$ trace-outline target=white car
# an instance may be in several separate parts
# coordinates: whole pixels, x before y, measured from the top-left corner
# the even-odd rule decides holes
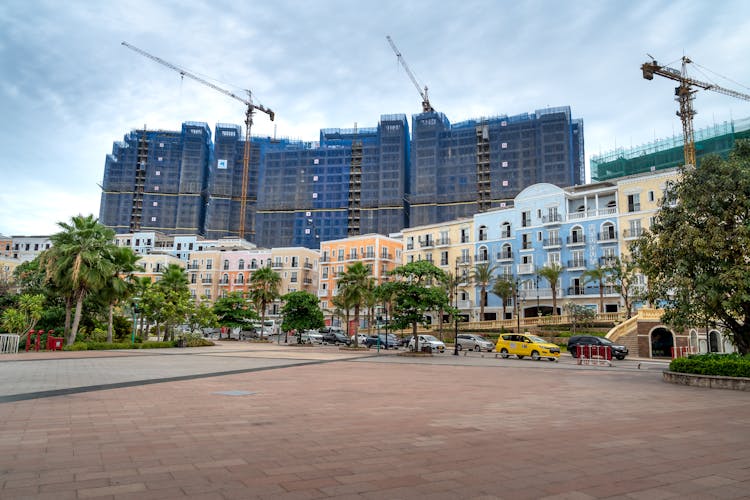
[[[311,344],[323,344],[323,336],[318,331],[314,330],[309,330],[301,333],[301,342]]]
[[[357,343],[360,347],[365,345],[365,340],[369,337],[365,334],[359,333],[357,334],[356,335],[357,339]],[[351,345],[354,345],[355,339],[355,335],[351,335]]]
[[[478,352],[484,351],[491,352],[495,349],[495,343],[492,342],[477,334],[460,334],[456,337],[458,338],[458,350],[469,349]]]
[[[430,346],[433,352],[445,353],[446,347],[444,343],[435,337],[431,335],[418,335],[419,345],[419,349],[422,350],[426,346]],[[415,341],[413,337],[412,337],[407,347],[411,351],[415,351]]]

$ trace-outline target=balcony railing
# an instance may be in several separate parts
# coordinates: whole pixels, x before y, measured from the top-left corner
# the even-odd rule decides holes
[[[581,245],[585,244],[586,240],[586,239],[585,235],[574,233],[573,235],[566,237],[566,243],[569,245]]]
[[[420,247],[423,248],[430,248],[434,246],[434,241],[432,240],[423,240],[425,241],[420,240]]]
[[[210,284],[214,281],[210,278],[204,278],[201,280],[202,284]]]
[[[502,239],[507,239],[512,237],[510,231],[501,231],[499,237]]]
[[[557,213],[558,214],[547,215],[549,216],[544,216],[542,219],[543,224],[555,224],[560,223],[562,222],[562,218],[561,214]]]
[[[623,232],[623,237],[627,239],[628,238],[636,238],[640,237],[643,233],[643,228],[637,228],[633,229],[624,229]]]
[[[587,218],[600,217],[617,214],[617,207],[607,207],[609,208],[595,209],[586,211],[567,213],[566,219],[569,221],[579,220]]]
[[[458,260],[458,264],[461,265],[471,265],[472,263],[472,261],[471,257],[465,256],[467,257],[459,257]]]
[[[452,244],[450,238],[446,237],[445,238],[441,238],[437,241],[437,245],[440,246],[444,246]]]
[[[475,255],[474,258],[477,263],[487,262],[488,260],[488,255],[486,254],[483,255],[481,254],[477,255]]]
[[[532,264],[519,264],[518,267],[518,273],[521,274],[532,274],[535,272],[534,265]]]
[[[513,258],[513,252],[511,251],[507,251],[503,252],[498,252],[497,255],[497,260],[512,260]]]
[[[600,292],[598,286],[594,285],[595,286],[586,286],[570,287],[566,290],[568,295],[579,295],[598,296]],[[609,295],[619,295],[613,286],[609,285],[605,285],[602,290],[602,294],[606,296]]]
[[[602,266],[606,267],[615,265],[617,261],[617,257],[615,256],[602,256],[604,257],[599,257],[599,264]]]
[[[606,232],[599,233],[597,234],[597,238],[599,242],[609,241],[613,241],[617,239],[617,235],[615,231],[604,231]]]
[[[304,268],[307,269],[313,269],[313,264],[309,262],[305,262],[304,264]]]
[[[551,238],[547,239],[543,239],[543,247],[547,248],[552,247],[558,247],[562,245],[562,239],[560,238]]]
[[[587,266],[587,260],[585,259],[574,259],[572,260],[568,260],[567,263],[567,267],[570,268],[586,268]]]

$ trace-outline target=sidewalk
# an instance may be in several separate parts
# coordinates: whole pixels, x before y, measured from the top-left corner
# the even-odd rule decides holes
[[[502,363],[490,358],[435,356],[431,362],[409,362],[406,357],[353,355],[349,352],[273,346],[247,349],[222,348],[200,353],[178,350],[155,356],[123,355],[112,357],[1,363],[0,368],[40,365],[52,378],[73,380],[76,372],[98,373],[149,370],[172,376],[189,367],[217,370],[243,365],[245,371],[234,374],[192,378],[0,404],[0,498],[213,499],[238,498],[364,498],[368,499],[541,498],[744,498],[750,490],[750,398],[744,393],[683,387],[662,383],[659,371],[583,370],[557,363],[532,362]]]

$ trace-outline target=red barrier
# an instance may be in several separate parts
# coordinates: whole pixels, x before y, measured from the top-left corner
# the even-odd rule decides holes
[[[55,337],[51,335],[55,332],[51,329],[48,333],[46,348],[48,350],[58,350],[63,351],[63,344],[64,340],[63,337]]]
[[[41,346],[41,335],[45,332],[42,330],[35,331],[31,329],[28,333],[26,341],[26,350],[28,353],[33,342],[33,348],[35,351],[39,351]],[[37,338],[34,341],[34,336]]]
[[[590,345],[576,345],[576,348],[578,356],[578,363],[576,364],[583,365],[581,364],[611,365],[612,357],[612,351],[610,346]]]

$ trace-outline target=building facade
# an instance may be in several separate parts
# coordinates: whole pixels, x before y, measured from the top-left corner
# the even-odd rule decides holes
[[[244,138],[239,126],[218,124],[214,141],[206,124],[186,122],[180,131],[134,130],[106,157],[100,212],[100,222],[120,233],[154,231],[170,235],[195,234],[211,239],[240,236],[240,223],[244,220],[244,238],[263,247],[295,247],[319,248],[320,242],[371,233],[388,234],[410,227],[467,217],[505,204],[526,186],[543,181],[565,187],[583,183],[583,123],[572,117],[569,107],[544,109],[531,114],[471,120],[452,125],[442,113],[421,113],[412,117],[414,135],[410,136],[406,115],[383,115],[376,127],[359,129],[322,129],[318,143],[253,137],[245,177]]]

